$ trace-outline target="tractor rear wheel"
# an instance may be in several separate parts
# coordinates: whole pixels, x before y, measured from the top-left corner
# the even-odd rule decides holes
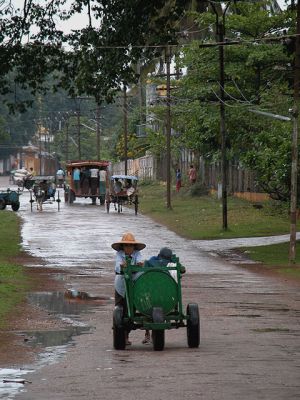
[[[0,201],[0,210],[4,210],[6,208],[6,204],[5,200],[1,198]]]
[[[14,202],[16,203],[12,203],[11,207],[13,211],[18,211],[20,207],[20,202]]]
[[[200,342],[200,321],[199,314],[198,305],[194,303],[190,303],[187,307],[187,336],[188,346],[191,348],[195,348],[199,346]]]
[[[126,332],[123,323],[123,307],[121,306],[116,306],[113,312],[113,344],[115,349],[118,350],[124,350],[126,346]]]

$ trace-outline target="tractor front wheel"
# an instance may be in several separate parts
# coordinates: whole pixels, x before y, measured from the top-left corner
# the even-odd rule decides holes
[[[152,335],[153,349],[156,351],[161,351],[164,349],[165,339],[165,330],[161,329],[163,330],[152,330]],[[162,323],[164,322],[164,318],[163,309],[160,307],[154,307],[152,313],[152,318],[154,323]]]

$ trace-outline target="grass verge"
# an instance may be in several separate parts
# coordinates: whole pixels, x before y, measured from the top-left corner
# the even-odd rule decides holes
[[[17,214],[9,211],[1,211],[0,224],[0,307],[0,329],[5,329],[7,326],[7,322],[10,315],[14,312],[16,312],[17,305],[24,301],[26,294],[30,287],[29,281],[24,271],[23,267],[14,263],[13,259],[20,254],[20,233],[19,220]]]
[[[265,268],[275,268],[276,272],[287,277],[300,279],[300,257],[299,250],[296,254],[295,264],[290,265],[288,261],[289,247],[289,243],[281,243],[265,246],[251,247],[243,248],[239,249],[247,255],[247,256],[253,260],[263,264]],[[300,243],[298,240],[297,243],[299,249]]]
[[[290,227],[290,222],[287,211],[269,202],[264,203],[262,208],[255,208],[251,202],[233,197],[228,197],[228,230],[222,230],[222,203],[216,196],[207,195],[191,196],[189,188],[185,187],[178,193],[172,190],[171,199],[172,210],[166,208],[166,186],[161,184],[141,184],[140,211],[183,237],[191,239],[217,239],[266,236],[285,234],[289,233]],[[265,246],[246,248],[242,249],[250,259],[260,262],[267,268],[275,267],[277,272],[285,276],[300,278],[300,253],[297,253],[296,263],[291,266],[288,261],[288,243]]]
[[[155,220],[165,225],[178,234],[189,239],[216,239],[265,236],[288,233],[289,231],[289,221],[286,213],[280,213],[266,203],[261,209],[253,208],[253,203],[233,197],[228,197],[228,228],[226,231],[222,229],[222,205],[220,200],[215,196],[208,195],[196,196],[191,196],[188,189],[183,188],[179,194],[172,192],[172,210],[166,208],[166,187],[158,184],[150,184],[148,185],[142,185],[140,199],[140,211],[144,214],[148,215]]]

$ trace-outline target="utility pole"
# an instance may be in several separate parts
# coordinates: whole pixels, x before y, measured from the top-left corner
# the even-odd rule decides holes
[[[143,111],[143,93],[142,86],[141,67],[141,62],[142,61],[138,60],[137,65],[137,74],[139,75],[138,86],[138,90],[139,108],[140,120],[140,124],[143,124],[144,120]]]
[[[41,129],[42,127],[39,121],[38,126],[38,128],[39,132],[38,130],[39,140],[39,154],[40,166],[39,171],[40,169],[40,175],[43,175],[42,164],[42,147],[41,138],[42,140],[41,135]]]
[[[167,173],[167,208],[172,209],[171,202],[171,106],[170,83],[170,65],[171,61],[170,46],[167,46],[165,52],[166,71],[167,87],[167,97],[166,126],[166,147]]]
[[[221,158],[222,180],[222,226],[225,231],[228,227],[227,215],[228,217],[227,208],[227,150],[227,139],[225,117],[225,96],[224,87],[225,83],[224,60],[224,48],[222,44],[219,44],[219,68],[220,72],[219,76],[220,82],[220,125],[221,147]],[[225,15],[230,3],[229,1],[223,11],[222,4],[219,4],[218,9],[214,3],[210,3],[213,10],[214,10],[216,17],[216,29],[217,41],[220,43],[224,43],[225,27]]]
[[[69,160],[69,118],[67,115],[66,124],[65,122],[66,130],[66,136],[65,141],[66,139],[65,146],[65,154],[66,164]]]
[[[299,109],[299,105],[300,71],[300,0],[297,0],[297,25],[295,45],[295,52],[294,75],[294,103],[292,112],[293,122],[292,147],[292,158],[291,181],[291,193],[290,216],[290,237],[289,260],[290,263],[295,263],[296,253],[296,233],[297,211],[297,187],[298,165],[298,123]]]
[[[99,162],[101,158],[100,157],[100,104],[97,104],[96,113],[96,129],[97,147],[97,159]]]
[[[81,138],[80,121],[80,106],[78,106],[78,108],[76,112],[77,120],[77,135],[78,153],[78,159],[81,160]]]
[[[124,151],[125,169],[125,175],[127,175],[127,170],[128,170],[127,166],[128,156],[128,124],[127,105],[127,88],[125,84],[124,86],[124,95],[123,99],[124,101],[123,105],[124,111]]]

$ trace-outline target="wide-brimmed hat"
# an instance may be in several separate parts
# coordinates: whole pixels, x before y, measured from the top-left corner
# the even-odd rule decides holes
[[[146,246],[145,244],[140,242],[136,241],[134,236],[132,233],[128,232],[127,232],[123,234],[121,241],[114,243],[110,246],[115,250],[118,251],[122,248],[122,246],[127,244],[134,245],[137,250],[141,250],[145,248]]]

